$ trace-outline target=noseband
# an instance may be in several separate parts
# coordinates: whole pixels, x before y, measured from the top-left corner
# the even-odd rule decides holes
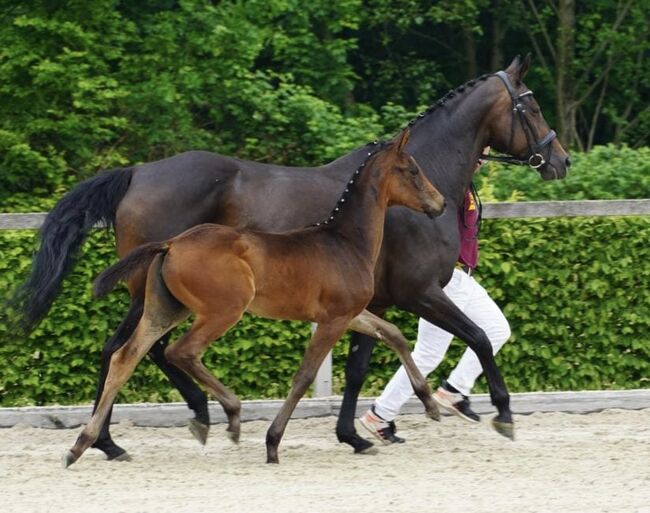
[[[534,128],[525,115],[526,110],[524,104],[520,101],[524,96],[533,95],[532,91],[528,90],[520,94],[517,94],[506,72],[500,70],[494,74],[499,77],[504,84],[511,98],[512,104],[512,115],[511,130],[508,147],[508,152],[510,152],[514,139],[515,117],[518,117],[526,138],[529,150],[527,158],[521,159],[511,156],[485,155],[481,155],[480,159],[519,165],[527,165],[532,168],[537,169],[544,165],[546,161],[541,152],[547,146],[554,140],[557,136],[554,130],[550,130],[545,136],[536,142]]]

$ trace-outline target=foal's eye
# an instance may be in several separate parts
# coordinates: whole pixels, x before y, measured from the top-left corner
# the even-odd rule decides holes
[[[412,165],[409,169],[410,173],[413,175],[417,175],[419,173],[419,169],[417,167],[413,166]]]

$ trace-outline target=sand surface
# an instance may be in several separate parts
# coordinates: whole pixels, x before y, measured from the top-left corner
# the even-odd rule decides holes
[[[132,462],[107,462],[99,451],[91,449],[70,469],[61,469],[60,457],[72,444],[80,430],[50,430],[19,426],[0,430],[0,511],[26,513],[201,512],[388,512],[466,512],[577,512],[650,513],[650,410],[633,411],[611,410],[586,415],[551,413],[517,416],[517,441],[512,443],[491,430],[485,417],[479,426],[445,416],[440,424],[415,414],[398,418],[399,434],[409,439],[406,444],[382,447],[376,456],[354,455],[349,447],[337,443],[334,434],[335,417],[291,421],[280,449],[280,465],[265,465],[265,434],[269,421],[243,423],[242,442],[236,447],[226,439],[223,425],[213,425],[208,445],[201,447],[184,428],[143,428],[121,423],[113,428],[114,438],[133,455]]]

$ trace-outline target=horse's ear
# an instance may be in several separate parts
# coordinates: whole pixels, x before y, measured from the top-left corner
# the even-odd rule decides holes
[[[522,61],[521,55],[517,55],[505,71],[510,74],[517,83],[521,82],[527,73],[530,66],[531,60],[531,55],[529,52]]]
[[[398,137],[396,142],[395,145],[396,151],[398,154],[403,152],[405,147],[408,142],[410,135],[410,130],[407,128],[405,128]]]
[[[521,63],[521,59],[520,55],[516,55],[510,64],[505,70],[507,73],[515,77],[517,73]]]
[[[531,62],[532,56],[531,58],[531,53],[527,53],[520,66],[519,71],[519,80],[523,80],[529,69]]]

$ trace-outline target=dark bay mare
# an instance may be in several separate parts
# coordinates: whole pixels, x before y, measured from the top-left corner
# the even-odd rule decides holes
[[[149,243],[138,247],[117,263],[102,272],[95,282],[95,294],[101,296],[111,291],[119,281],[129,281],[136,271],[147,272],[143,314],[131,337],[112,357],[103,392],[90,420],[63,459],[64,467],[74,463],[95,440],[118,392],[156,341],[193,314],[191,328],[165,351],[165,358],[199,382],[218,399],[228,417],[228,433],[235,442],[239,441],[241,401],[203,365],[201,359],[205,349],[241,320],[245,311],[267,318],[309,321],[318,324],[309,342],[287,398],[267,432],[267,463],[279,463],[278,447],[292,413],[313,380],[324,358],[348,328],[372,335],[380,334],[387,322],[364,309],[373,297],[375,264],[381,248],[386,211],[390,205],[401,205],[434,218],[443,212],[445,203],[442,196],[428,180],[413,158],[403,151],[410,134],[405,130],[392,142],[368,157],[350,177],[343,196],[334,206],[330,217],[315,226],[279,233],[268,233],[216,224],[202,224],[166,241]],[[407,340],[401,335],[387,342],[398,354],[429,417],[439,421],[440,416],[430,388],[411,357]]]
[[[484,332],[469,319],[447,298],[442,289],[450,278],[457,259],[459,240],[456,211],[470,182],[481,151],[486,146],[510,156],[509,161],[532,166],[546,180],[564,178],[570,159],[548,126],[532,94],[523,82],[531,59],[516,57],[505,71],[483,76],[454,89],[410,123],[411,137],[406,148],[447,201],[446,213],[432,221],[399,206],[388,211],[382,248],[376,266],[374,296],[368,308],[379,316],[392,305],[413,313],[457,336],[476,352],[486,375],[492,402],[499,411],[493,422],[497,431],[512,437],[513,428],[508,391],[493,357],[491,346]],[[166,240],[195,225],[208,222],[272,232],[300,228],[321,220],[340,196],[350,172],[363,162],[375,145],[368,144],[326,165],[314,168],[297,168],[257,163],[200,151],[187,152],[161,161],[104,172],[84,182],[64,196],[48,215],[40,233],[41,245],[34,259],[31,275],[18,294],[26,328],[31,328],[45,315],[59,291],[64,276],[70,271],[83,240],[96,222],[103,221],[114,225],[120,258],[141,244]],[[375,342],[370,336],[353,335],[346,370],[346,386],[337,428],[337,438],[361,452],[373,445],[355,433],[354,420],[357,400]],[[169,334],[152,346],[148,354],[176,386],[196,415],[190,427],[200,441],[205,441],[209,422],[206,395],[185,373],[165,360],[164,353]],[[98,398],[102,391],[111,355],[130,337],[142,314],[145,276],[129,281],[130,309],[113,336],[106,343],[102,353]],[[110,413],[94,446],[104,451],[109,458],[124,457],[126,452],[112,441],[109,432]]]

